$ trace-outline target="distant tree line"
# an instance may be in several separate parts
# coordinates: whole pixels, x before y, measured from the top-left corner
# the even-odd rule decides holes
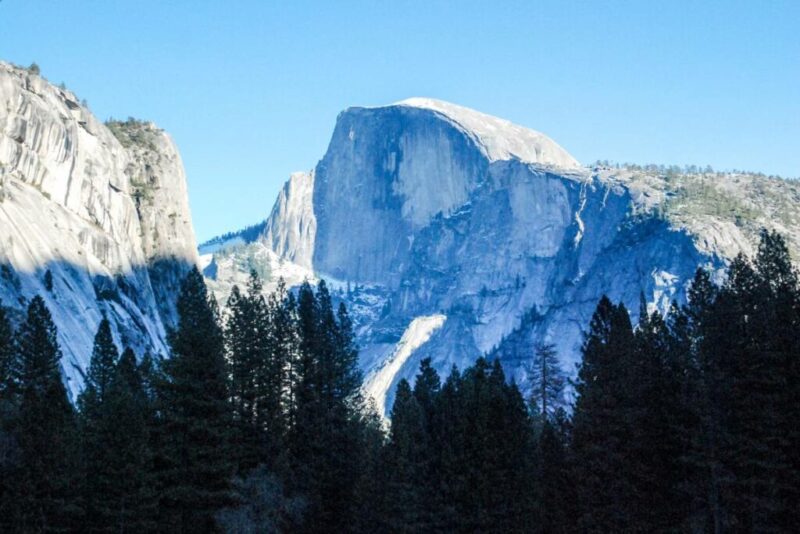
[[[763,231],[756,258],[736,257],[722,286],[714,285],[705,270],[697,270],[685,307],[674,304],[666,316],[641,308],[635,328],[625,307],[602,297],[587,329],[571,407],[564,408],[565,375],[551,346],[532,346],[528,400],[506,377],[499,362],[482,359],[463,371],[454,368],[443,381],[426,358],[414,380],[398,382],[389,431],[362,396],[352,324],[344,306],[334,306],[325,282],[290,292],[282,285],[266,299],[254,274],[243,292],[235,287],[221,316],[196,269],[186,276],[178,302],[180,324],[170,336],[171,354],[168,360],[116,349],[109,320],[100,322],[83,392],[73,408],[61,380],[55,327],[42,297],[33,298],[21,326],[13,331],[0,306],[0,530],[11,532],[662,532],[794,532],[800,521],[800,288],[782,237]]]
[[[672,178],[684,175],[697,175],[699,174],[721,176],[728,174],[738,174],[765,178],[783,179],[783,177],[776,175],[768,175],[762,172],[749,171],[738,169],[732,169],[728,171],[715,170],[711,165],[701,165],[691,164],[677,165],[673,164],[669,165],[652,163],[646,164],[638,164],[626,162],[616,162],[607,160],[597,160],[590,166],[595,167],[603,167],[609,169],[621,169],[660,175]]]

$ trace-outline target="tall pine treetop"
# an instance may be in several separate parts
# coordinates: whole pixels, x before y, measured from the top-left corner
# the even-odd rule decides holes
[[[21,367],[21,379],[25,384],[25,389],[43,391],[57,382],[61,385],[60,364],[61,353],[57,338],[57,331],[51,315],[44,301],[39,295],[32,299],[27,310],[27,316],[18,333],[17,342]]]
[[[95,403],[103,403],[107,395],[114,375],[118,357],[118,351],[114,341],[109,321],[104,317],[100,323],[95,337],[93,351],[86,380],[85,390],[80,399],[81,408],[83,411],[86,402]]]
[[[222,336],[213,299],[209,298],[202,274],[194,267],[183,281],[177,304],[179,315],[178,329],[171,335],[172,356],[163,362],[164,380],[160,392],[162,422],[158,431],[166,443],[161,451],[163,466],[160,474],[164,488],[161,498],[164,526],[176,532],[211,532],[216,511],[230,504],[232,496],[230,487],[233,468],[229,447],[232,424],[229,400],[228,373],[225,360]]]
[[[798,280],[796,271],[792,263],[788,247],[783,237],[775,231],[770,232],[764,229],[761,232],[759,245],[754,264],[762,279],[768,283],[775,293],[779,290],[791,291],[797,287]]]

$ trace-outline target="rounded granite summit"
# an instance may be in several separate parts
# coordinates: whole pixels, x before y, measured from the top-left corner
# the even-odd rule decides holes
[[[392,106],[402,106],[433,111],[447,119],[472,138],[490,161],[518,160],[527,163],[552,166],[565,169],[580,168],[580,163],[553,140],[539,132],[513,123],[509,121],[468,108],[437,99],[414,97],[392,104]]]

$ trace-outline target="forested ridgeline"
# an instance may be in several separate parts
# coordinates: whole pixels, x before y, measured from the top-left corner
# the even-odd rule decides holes
[[[599,532],[794,532],[800,521],[800,288],[782,237],[764,231],[756,258],[735,258],[719,287],[703,269],[696,273],[686,306],[673,305],[666,315],[641,310],[636,328],[624,306],[603,297],[589,323],[576,379],[570,382],[549,345],[531,347],[529,398],[507,380],[499,362],[480,359],[472,367],[441,378],[425,359],[413,383],[399,381],[389,429],[362,395],[353,328],[344,306],[335,307],[324,282],[289,293],[284,287],[265,299],[257,275],[242,292],[235,287],[222,317],[196,269],[185,278],[178,303],[180,323],[170,337],[170,358],[117,349],[108,320],[100,322],[83,393],[73,407],[62,383],[56,332],[43,298],[32,298],[25,319],[14,331],[0,306],[0,531],[7,532]]]

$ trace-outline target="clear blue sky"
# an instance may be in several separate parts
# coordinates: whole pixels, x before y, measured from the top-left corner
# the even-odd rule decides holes
[[[311,169],[324,153],[338,112],[349,106],[387,104],[413,95],[440,98],[494,114],[548,134],[585,164],[600,159],[646,163],[709,164],[722,169],[745,169],[796,177],[800,170],[800,1],[605,1],[442,2],[434,1],[357,2],[150,0],[0,0],[0,58],[23,64],[37,61],[48,80],[66,83],[101,118],[134,116],[153,120],[174,135],[187,169],[195,228],[200,240],[265,219],[278,190],[291,171]]]

